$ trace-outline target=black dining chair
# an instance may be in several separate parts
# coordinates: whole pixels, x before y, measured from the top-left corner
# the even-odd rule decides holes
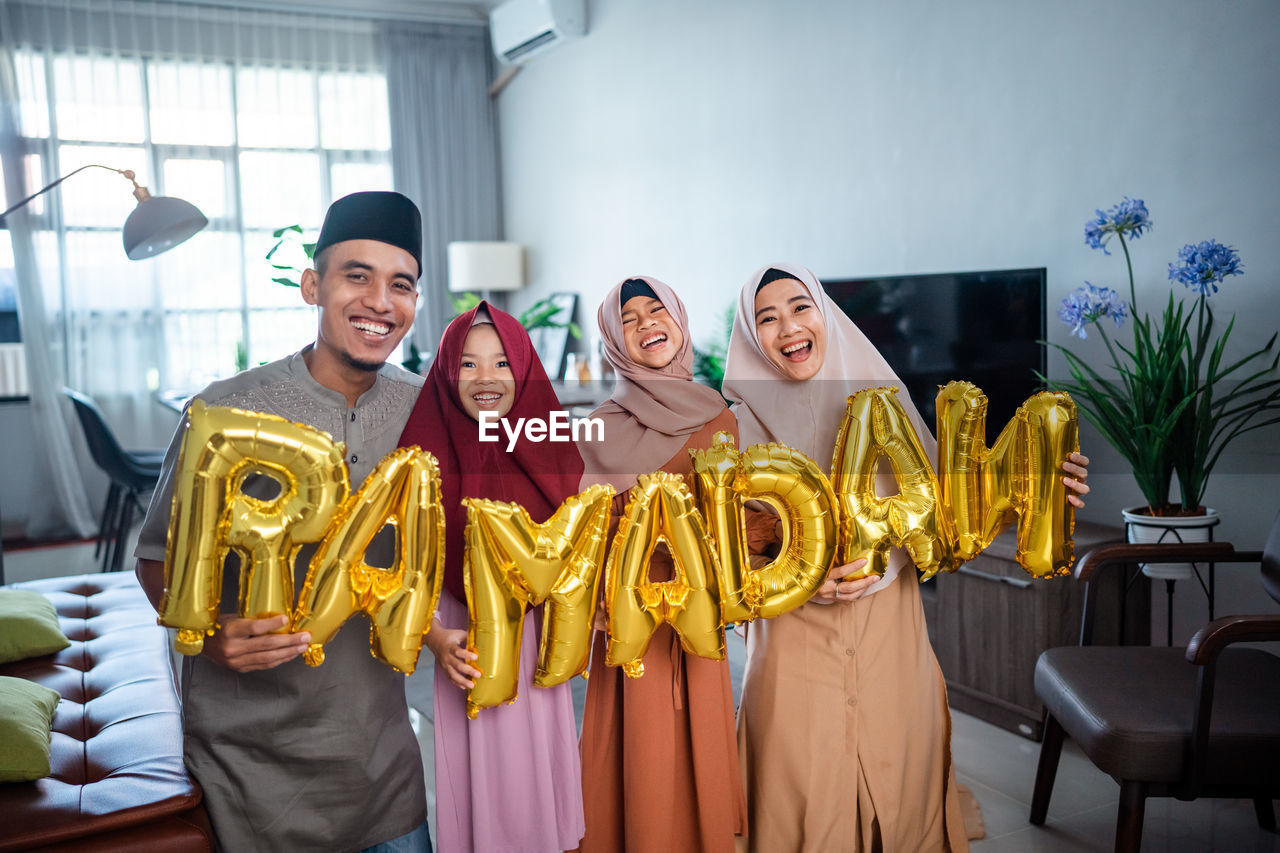
[[[73,403],[92,458],[108,477],[110,485],[104,507],[95,548],[95,558],[101,557],[101,571],[117,571],[121,569],[128,535],[136,512],[140,516],[145,510],[140,499],[155,489],[160,475],[164,451],[127,451],[122,447],[91,398],[64,386],[62,391]]]
[[[1203,797],[1251,798],[1260,828],[1276,832],[1273,798],[1280,797],[1280,657],[1263,648],[1240,647],[1235,644],[1280,641],[1280,613],[1222,616],[1203,626],[1185,648],[1090,645],[1098,572],[1144,563],[1201,562],[1260,566],[1262,587],[1271,598],[1280,604],[1280,515],[1276,516],[1263,552],[1238,552],[1227,542],[1102,546],[1085,555],[1076,568],[1076,578],[1088,584],[1079,646],[1049,649],[1041,654],[1035,669],[1034,688],[1048,710],[1029,820],[1038,826],[1045,821],[1064,737],[1069,735],[1098,768],[1121,783],[1114,849],[1135,852],[1140,849],[1146,798],[1155,796],[1191,800]]]

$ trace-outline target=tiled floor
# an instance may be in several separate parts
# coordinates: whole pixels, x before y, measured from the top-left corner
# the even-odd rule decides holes
[[[1032,827],[1027,820],[1039,745],[970,716],[953,712],[953,755],[959,781],[968,786],[979,800],[987,836],[973,844],[974,853],[1073,853],[1112,850],[1119,785],[1094,767],[1069,741],[1064,749],[1046,826]],[[1256,825],[1250,800],[1203,800],[1189,802],[1155,798],[1147,802],[1143,850],[1155,853],[1188,853],[1204,851],[1239,853],[1280,853],[1280,835],[1263,832]],[[8,582],[97,571],[90,544],[4,553],[5,576]],[[431,684],[432,673],[428,656],[419,670],[406,681],[409,704],[417,711],[419,740],[426,770],[429,799],[434,799]],[[744,650],[742,642],[731,634],[730,655],[735,691],[739,688]],[[585,681],[574,679],[576,707],[581,712]]]

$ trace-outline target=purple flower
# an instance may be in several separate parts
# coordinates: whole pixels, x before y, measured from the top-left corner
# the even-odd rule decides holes
[[[1128,315],[1128,305],[1120,299],[1116,291],[1111,289],[1095,286],[1086,281],[1084,285],[1065,296],[1057,315],[1063,322],[1072,327],[1070,334],[1077,335],[1082,339],[1087,339],[1086,327],[1104,317],[1111,317],[1117,328],[1121,327]]]
[[[1178,253],[1178,263],[1169,263],[1169,280],[1179,282],[1205,296],[1218,292],[1218,283],[1223,282],[1226,276],[1242,274],[1242,265],[1235,249],[1212,240],[1184,246]]]
[[[1140,237],[1144,231],[1151,229],[1151,221],[1143,200],[1135,200],[1125,197],[1121,202],[1107,211],[1096,210],[1097,217],[1085,224],[1085,243],[1091,248],[1103,250],[1104,254],[1110,254],[1105,245],[1112,234],[1127,235],[1134,239]]]

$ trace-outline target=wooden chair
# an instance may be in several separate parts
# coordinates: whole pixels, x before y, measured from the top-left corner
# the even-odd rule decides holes
[[[1252,798],[1260,828],[1277,830],[1272,800],[1280,796],[1280,656],[1255,648],[1229,648],[1239,642],[1280,641],[1280,614],[1226,616],[1209,622],[1194,636],[1186,648],[1094,646],[1090,644],[1098,572],[1138,563],[1173,562],[1260,563],[1263,587],[1273,600],[1280,602],[1280,515],[1276,516],[1263,552],[1236,552],[1229,542],[1103,546],[1085,555],[1076,568],[1076,578],[1088,584],[1079,646],[1046,650],[1037,661],[1034,688],[1048,710],[1029,821],[1038,826],[1045,821],[1064,737],[1069,734],[1093,763],[1121,783],[1115,850],[1136,852],[1140,848],[1146,798],[1169,795],[1185,801],[1203,797]]]

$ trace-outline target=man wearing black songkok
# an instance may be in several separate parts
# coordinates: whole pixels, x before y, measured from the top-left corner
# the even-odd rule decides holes
[[[363,616],[352,618],[325,647],[325,663],[312,669],[301,660],[310,635],[282,633],[288,618],[244,619],[223,613],[217,633],[205,639],[203,654],[182,659],[182,689],[186,764],[203,789],[219,850],[429,851],[423,769],[417,742],[409,724],[402,675],[370,656],[368,623]],[[345,444],[353,493],[397,442],[423,379],[386,363],[413,323],[421,268],[421,216],[413,201],[395,192],[363,192],[341,198],[328,209],[317,245],[314,264],[301,278],[302,299],[318,308],[316,340],[294,355],[212,384],[197,396],[209,404],[269,413],[319,428]],[[171,443],[136,549],[138,578],[154,605],[159,605],[176,459],[186,424],[185,416]],[[238,598],[239,562],[229,558],[223,579],[223,611],[233,611]],[[391,553],[376,539],[365,559],[372,565],[391,565]],[[294,567],[294,588],[300,590],[312,548],[303,548]]]

